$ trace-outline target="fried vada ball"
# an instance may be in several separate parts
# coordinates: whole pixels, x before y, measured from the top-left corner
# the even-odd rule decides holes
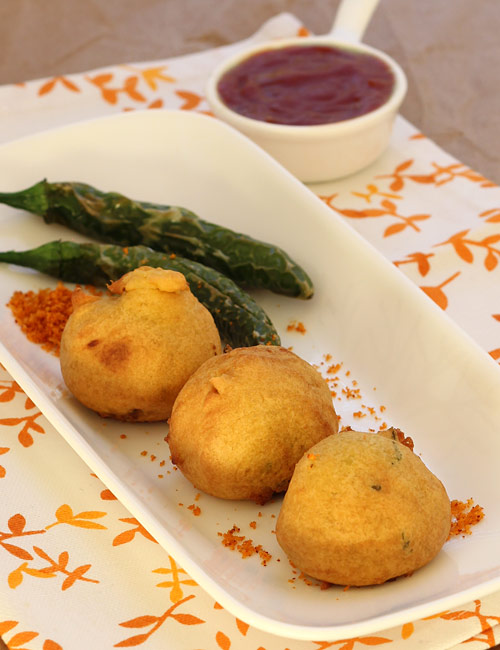
[[[190,375],[206,360],[221,352],[220,338],[212,316],[190,291],[187,281],[181,273],[144,266],[134,270],[110,285],[109,290],[116,295],[99,297],[82,294],[75,296],[74,309],[62,334],[60,361],[63,378],[68,388],[81,403],[102,415],[126,421],[153,421],[166,420],[170,415],[175,398]]]
[[[308,451],[298,463],[283,501],[276,527],[277,541],[295,566],[305,573],[320,580],[336,584],[358,586],[379,584],[422,567],[435,557],[448,537],[451,521],[450,501],[442,484],[410,449],[396,440],[370,433],[347,431],[323,440]]]
[[[275,493],[286,489],[296,463],[304,451],[323,438],[338,432],[338,423],[330,392],[324,379],[310,364],[285,348],[272,346],[257,346],[248,348],[238,348],[204,363],[190,378],[179,394],[173,409],[167,441],[170,447],[173,462],[196,488],[214,496],[225,499],[252,500],[263,504]]]

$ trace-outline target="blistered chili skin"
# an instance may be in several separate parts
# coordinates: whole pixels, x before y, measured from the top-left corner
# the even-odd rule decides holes
[[[117,280],[126,273],[145,265],[179,272],[184,275],[190,286],[192,292],[211,313],[222,337],[233,347],[247,347],[261,344],[280,345],[280,338],[268,316],[256,301],[230,279],[213,269],[179,256],[164,254],[141,245],[125,247],[90,243],[79,243],[59,240],[43,244],[36,248],[25,251],[12,251],[0,252],[0,261],[35,269],[43,273],[57,277],[67,282],[73,282],[85,285],[105,286]]]
[[[290,125],[313,125],[338,122],[368,113],[382,106],[391,95],[394,85],[394,76],[388,65],[376,56],[324,45],[303,46],[299,45],[267,50],[251,56],[224,74],[218,84],[218,91],[223,102],[234,111],[247,117],[266,122]]]

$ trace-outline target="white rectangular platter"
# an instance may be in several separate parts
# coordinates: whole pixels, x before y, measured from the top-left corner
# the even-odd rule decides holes
[[[210,117],[183,112],[147,111],[119,115],[36,135],[0,147],[0,191],[15,191],[42,179],[82,181],[138,199],[186,206],[204,218],[281,246],[309,271],[317,289],[312,301],[299,301],[264,292],[254,294],[281,333],[282,343],[325,372],[329,364],[343,363],[339,380],[348,390],[354,377],[363,400],[335,399],[343,424],[362,429],[382,427],[382,419],[411,436],[422,459],[443,482],[451,499],[473,498],[487,513],[471,537],[451,539],[433,562],[412,576],[371,588],[323,590],[300,579],[279,548],[273,530],[281,500],[260,507],[250,503],[229,502],[202,495],[197,502],[202,512],[197,518],[186,505],[195,503],[196,491],[170,464],[165,424],[139,425],[106,422],[77,404],[63,386],[57,359],[26,340],[5,305],[13,292],[57,285],[56,280],[15,266],[0,265],[0,360],[70,445],[191,576],[226,608],[253,626],[291,639],[334,640],[370,633],[444,610],[500,588],[500,505],[498,482],[500,451],[500,368],[416,287],[340,219],[310,191],[243,136]],[[81,241],[85,238],[57,225],[45,225],[41,218],[3,206],[0,210],[0,248],[22,250],[59,238]],[[265,567],[257,555],[245,559],[221,544],[221,535],[234,525],[273,556]],[[157,467],[141,458],[140,450],[166,460],[159,480]],[[304,335],[286,328],[293,319],[306,325]],[[353,414],[363,408],[367,417],[360,420]]]

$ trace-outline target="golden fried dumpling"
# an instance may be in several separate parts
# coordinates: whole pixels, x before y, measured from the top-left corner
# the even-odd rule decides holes
[[[68,388],[80,402],[102,415],[129,421],[150,421],[165,420],[169,417],[176,396],[191,374],[207,359],[221,352],[220,338],[212,316],[190,291],[188,284],[183,274],[168,270],[139,267],[110,285],[109,290],[116,295],[99,297],[81,295],[75,299],[74,310],[67,323],[62,336],[60,358],[62,375]]]
[[[273,495],[286,489],[296,463],[305,450],[323,438],[338,432],[338,423],[330,392],[324,379],[310,364],[285,348],[270,346],[256,346],[248,348],[239,348],[207,361],[193,374],[179,394],[173,408],[168,439],[173,461],[196,488],[218,497],[228,499],[246,499],[263,503]]]
[[[347,431],[323,440],[309,450],[298,462],[280,511],[277,524],[277,540],[293,564],[303,572],[320,580],[336,584],[358,586],[378,584],[421,568],[435,557],[448,537],[451,521],[450,501],[442,484],[410,449],[396,440],[370,433]]]

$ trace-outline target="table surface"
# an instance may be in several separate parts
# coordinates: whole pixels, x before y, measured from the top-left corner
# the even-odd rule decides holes
[[[234,42],[250,36],[269,18],[286,10],[299,18],[311,32],[323,34],[332,22],[338,4],[338,0],[196,0],[89,0],[83,3],[77,0],[51,0],[46,4],[36,0],[2,0],[0,7],[0,85],[71,73],[119,63],[147,61],[181,55]],[[495,182],[500,184],[500,96],[497,85],[500,62],[500,43],[497,36],[500,8],[498,0],[418,0],[382,0],[366,32],[364,41],[388,53],[400,63],[408,76],[409,92],[400,112],[420,130],[455,157]],[[6,648],[0,638],[0,648]]]
[[[324,34],[331,25],[339,0],[254,0],[250,3],[237,0],[110,0],[105,3],[98,0],[51,0],[48,4],[34,0],[2,0],[0,7],[0,83],[10,83],[86,70],[111,64],[161,59],[219,46],[250,36],[268,18],[284,11],[293,12],[313,33]],[[497,37],[497,27],[500,17],[500,5],[497,0],[418,0],[382,0],[363,38],[367,43],[383,50],[400,62],[409,78],[409,92],[400,112],[429,137],[460,160],[495,182],[500,182],[500,95],[498,91],[498,70],[500,66],[500,43]]]

